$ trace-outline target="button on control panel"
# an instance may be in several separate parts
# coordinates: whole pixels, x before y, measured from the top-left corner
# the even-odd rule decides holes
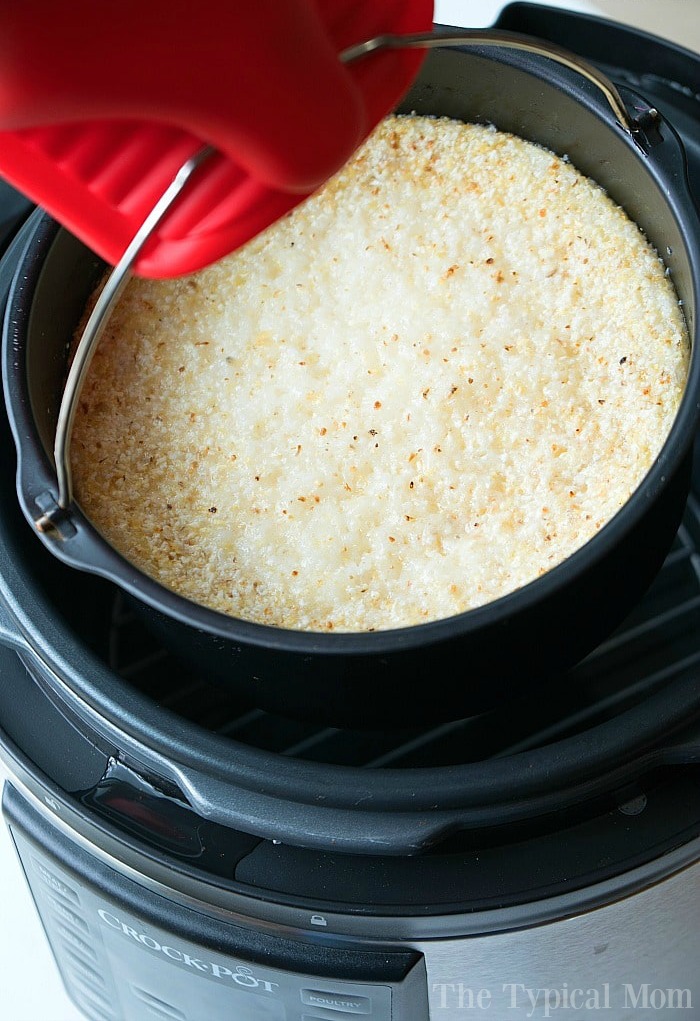
[[[349,994],[345,992],[311,989],[301,989],[301,995],[302,1003],[316,1008],[350,1014],[361,1015],[367,1015],[372,1013],[372,1002],[367,996]]]

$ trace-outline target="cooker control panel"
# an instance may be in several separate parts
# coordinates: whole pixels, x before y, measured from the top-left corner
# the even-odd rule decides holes
[[[423,956],[411,949],[368,949],[334,945],[325,933],[311,942],[273,935],[223,921],[217,914],[183,907],[104,864],[98,856],[72,842],[11,788],[6,788],[3,807],[44,928],[70,995],[87,1017],[102,1021],[142,1021],[146,1016],[171,1021],[374,1021],[429,1021],[427,982]]]

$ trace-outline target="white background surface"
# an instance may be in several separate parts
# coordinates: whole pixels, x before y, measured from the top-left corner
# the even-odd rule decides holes
[[[0,1021],[82,1021],[82,1017],[67,999],[51,956],[5,826],[0,821]],[[620,22],[631,24],[675,41],[700,52],[700,0],[549,0],[550,6],[598,14]],[[496,0],[436,0],[436,20],[445,24],[480,27],[492,24],[504,4]],[[3,778],[3,768],[0,762],[0,786]]]

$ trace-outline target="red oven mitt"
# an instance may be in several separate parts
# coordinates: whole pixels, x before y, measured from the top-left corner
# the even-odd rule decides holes
[[[201,167],[137,261],[136,271],[147,276],[173,276],[193,271],[225,255],[265,228],[329,178],[405,92],[420,66],[420,52],[381,52],[344,67],[336,55],[345,48],[378,34],[426,31],[432,26],[433,0],[209,0],[201,5],[185,0],[123,0],[111,5],[88,0],[23,0],[0,11],[0,174],[52,214],[107,261],[116,262],[183,162],[208,142],[217,152]]]

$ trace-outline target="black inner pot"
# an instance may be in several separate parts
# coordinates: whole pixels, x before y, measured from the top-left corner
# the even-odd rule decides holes
[[[110,578],[126,590],[169,648],[260,706],[295,717],[339,724],[383,725],[456,718],[492,706],[577,661],[615,627],[653,579],[672,543],[684,507],[697,414],[698,358],[693,356],[686,395],[671,434],[650,473],[622,511],[589,543],[549,574],[514,593],[469,613],[419,626],[369,634],[319,634],[291,631],[235,620],[182,599],[135,570],[102,541],[76,507],[62,539],[50,534],[42,539],[59,559]],[[663,122],[649,135],[646,153],[620,129],[596,86],[542,58],[490,49],[483,52],[444,49],[432,52],[402,109],[490,123],[546,145],[598,181],[642,228],[664,258],[672,274],[693,336],[700,260],[696,238],[700,235],[681,150],[672,130]],[[86,301],[104,267],[84,246],[44,217],[31,236],[12,290],[5,342],[6,397],[20,458],[19,496],[26,517],[37,518],[37,500],[55,488],[51,453],[68,344]],[[644,103],[626,89],[622,92],[631,109],[644,109]]]

